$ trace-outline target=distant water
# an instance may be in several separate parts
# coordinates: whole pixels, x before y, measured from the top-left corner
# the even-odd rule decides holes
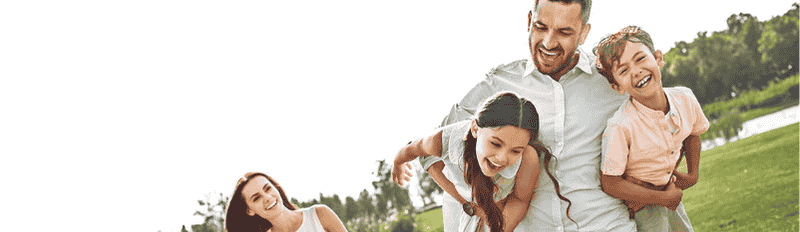
[[[731,142],[751,136],[789,125],[795,123],[800,122],[800,110],[799,106],[794,106],[789,108],[776,112],[746,121],[742,124],[742,128],[737,135],[727,141],[723,138],[718,138],[711,140],[706,140],[701,143],[701,152],[715,147],[724,145],[727,142]]]

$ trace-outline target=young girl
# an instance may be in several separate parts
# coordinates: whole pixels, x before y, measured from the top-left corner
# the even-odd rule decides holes
[[[482,104],[482,108],[475,119],[455,123],[439,129],[432,135],[412,142],[400,150],[395,159],[393,171],[393,181],[400,185],[410,177],[408,162],[420,156],[432,156],[442,157],[443,162],[437,162],[428,171],[437,183],[462,206],[443,203],[444,226],[446,231],[456,231],[451,225],[458,225],[458,231],[512,231],[526,215],[538,182],[540,167],[538,155],[545,155],[544,162],[547,173],[555,185],[558,196],[569,203],[567,213],[572,203],[560,194],[557,182],[548,169],[551,154],[537,139],[539,126],[538,113],[531,102],[510,92],[503,92],[489,98]]]
[[[228,232],[261,232],[265,231],[278,232],[284,231],[299,232],[346,232],[346,228],[334,212],[325,205],[315,205],[309,208],[299,209],[290,202],[280,185],[264,173],[254,172],[249,172],[239,179],[232,197],[229,202],[226,214],[225,227]]]
[[[629,26],[614,34],[603,39],[594,50],[597,56],[596,64],[600,73],[607,78],[612,88],[622,94],[627,93],[631,96],[608,121],[607,127],[603,135],[602,148],[601,182],[603,190],[611,196],[621,199],[628,206],[631,217],[635,219],[639,231],[693,231],[680,201],[682,190],[694,185],[698,179],[699,171],[700,135],[708,129],[709,124],[696,98],[690,89],[684,87],[662,88],[660,68],[664,65],[662,52],[654,49],[650,35],[636,26]],[[684,149],[686,153],[688,173],[677,172],[677,167]]]

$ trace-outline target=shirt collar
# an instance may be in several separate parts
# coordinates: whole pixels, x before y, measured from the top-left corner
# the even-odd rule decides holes
[[[668,102],[669,110],[665,115],[662,111],[654,110],[644,105],[636,100],[631,96],[630,99],[637,110],[647,116],[652,118],[668,116],[671,117],[675,115],[676,110],[674,104],[673,105],[674,100],[669,92],[665,88],[664,93]]]
[[[577,47],[576,51],[579,55],[579,63],[572,69],[577,68],[590,75],[593,75],[593,71],[592,67],[594,63],[594,57],[585,52],[581,47]],[[524,75],[526,76],[530,75],[537,70],[536,66],[533,62],[532,57],[527,57],[526,68]]]

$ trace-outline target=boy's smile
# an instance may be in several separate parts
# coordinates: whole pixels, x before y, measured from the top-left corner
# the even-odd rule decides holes
[[[613,74],[616,83],[611,86],[622,95],[626,92],[637,101],[652,109],[659,110],[666,107],[666,100],[662,87],[660,69],[664,65],[663,56],[658,49],[655,53],[651,53],[647,46],[641,43],[627,41],[626,46],[618,61],[614,63]]]

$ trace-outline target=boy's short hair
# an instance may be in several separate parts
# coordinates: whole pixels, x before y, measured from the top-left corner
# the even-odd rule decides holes
[[[624,51],[627,41],[637,43],[641,43],[648,47],[651,53],[655,53],[655,51],[652,40],[649,34],[637,26],[627,26],[615,34],[609,35],[600,40],[597,46],[593,48],[593,52],[597,58],[595,66],[596,65],[599,72],[607,79],[610,84],[616,84],[614,80],[612,70],[614,61],[619,61],[620,57]]]

